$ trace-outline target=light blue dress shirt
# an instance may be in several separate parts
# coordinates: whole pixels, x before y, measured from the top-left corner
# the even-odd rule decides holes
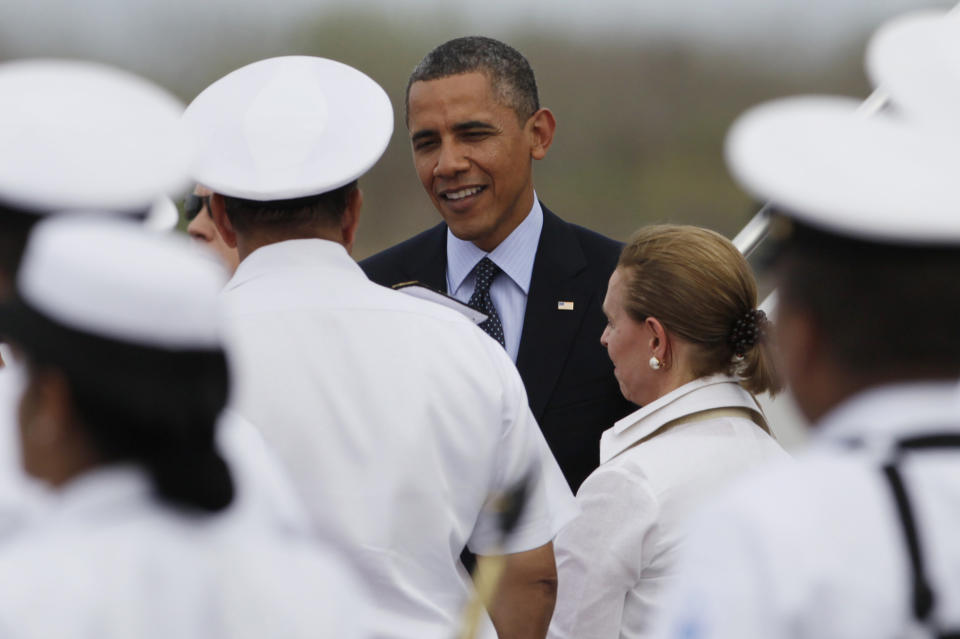
[[[503,272],[495,278],[490,289],[491,298],[500,318],[503,329],[505,348],[512,360],[516,362],[523,326],[525,311],[535,257],[543,224],[543,210],[534,192],[534,202],[530,212],[517,228],[492,251],[488,253],[479,248],[471,242],[458,239],[447,229],[447,263],[446,276],[448,293],[460,301],[468,302],[475,288],[475,275],[472,271],[484,256],[489,257]]]

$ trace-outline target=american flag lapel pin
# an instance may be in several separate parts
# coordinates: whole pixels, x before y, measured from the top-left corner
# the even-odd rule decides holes
[[[566,310],[570,311],[574,310],[574,301],[558,301],[557,306],[557,310]]]

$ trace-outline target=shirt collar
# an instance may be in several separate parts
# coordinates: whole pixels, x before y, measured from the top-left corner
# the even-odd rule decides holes
[[[858,440],[885,446],[894,439],[906,436],[926,434],[934,432],[960,432],[960,385],[955,381],[931,381],[885,385],[864,391],[843,402],[820,420],[814,436],[817,443],[833,444]]]
[[[51,491],[51,504],[54,516],[71,518],[100,517],[104,511],[115,509],[119,504],[145,503],[151,500],[152,489],[151,482],[143,470],[131,464],[117,464],[89,470],[73,479],[58,491]]]
[[[342,245],[334,241],[319,239],[295,239],[273,243],[257,248],[241,262],[233,276],[226,285],[225,290],[231,290],[244,283],[278,270],[322,267],[339,269],[361,274],[361,270]]]
[[[448,228],[447,237],[447,275],[451,294],[456,292],[483,257],[488,256],[526,295],[529,290],[535,256],[543,224],[543,211],[535,192],[532,208],[520,225],[491,252],[487,253],[469,241],[457,239]]]
[[[681,386],[616,422],[613,427],[603,433],[600,446],[600,462],[604,463],[632,446],[664,425],[678,418],[708,409],[742,407],[762,415],[762,411],[753,396],[739,385],[735,378],[722,374],[696,379]]]

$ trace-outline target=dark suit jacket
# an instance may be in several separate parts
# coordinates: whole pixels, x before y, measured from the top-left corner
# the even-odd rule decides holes
[[[623,399],[613,373],[613,366],[599,340],[605,324],[601,308],[609,277],[615,267],[622,244],[582,227],[565,222],[543,206],[544,221],[533,269],[517,360],[517,367],[526,387],[530,406],[561,468],[574,491],[599,463],[599,441],[601,433],[637,407]],[[441,291],[446,291],[446,224],[441,224],[359,263],[371,280],[387,286],[414,279]],[[558,310],[559,301],[573,302],[573,310]]]

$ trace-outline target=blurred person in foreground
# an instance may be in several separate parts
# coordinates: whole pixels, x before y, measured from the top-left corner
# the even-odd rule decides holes
[[[229,508],[235,494],[232,474],[216,445],[215,428],[229,391],[228,365],[221,344],[217,294],[226,279],[223,270],[182,238],[149,234],[129,220],[61,219],[40,223],[32,233],[17,277],[16,296],[0,305],[0,328],[17,346],[25,361],[26,381],[19,407],[19,438],[24,469],[52,489],[48,512],[0,547],[0,632],[4,637],[125,638],[362,637],[362,596],[351,574],[307,540],[277,534]]]
[[[181,119],[183,104],[164,89],[127,71],[89,61],[29,59],[0,63],[0,119],[4,124],[0,129],[0,301],[10,293],[29,234],[36,224],[46,218],[77,215],[120,217],[152,227],[157,200],[177,194],[189,184],[187,169],[192,159],[192,145],[184,133]],[[216,433],[235,471],[238,489],[233,509],[242,510],[265,525],[275,525],[292,532],[305,532],[310,525],[289,484],[254,428],[231,415]],[[0,368],[0,538],[43,507],[43,494],[21,470],[14,434],[17,398],[24,374],[14,357],[4,357],[6,365]],[[99,250],[95,245],[88,248],[92,256]]]
[[[0,203],[0,301],[9,298],[29,233],[36,223],[50,216],[80,211],[144,218],[158,197],[174,194],[187,184],[186,168],[190,162],[189,146],[178,121],[183,105],[161,88],[130,73],[101,64],[83,61],[27,59],[0,63]],[[15,434],[16,406],[24,374],[13,351],[4,342],[0,370],[0,538],[34,514],[43,495],[22,471]],[[0,343],[7,338],[0,332]]]
[[[189,223],[187,227],[187,233],[198,242],[204,245],[216,253],[232,274],[239,264],[239,256],[236,249],[227,246],[216,227],[210,214],[209,202],[212,191],[201,185],[197,185],[191,195],[187,197],[184,203],[184,214]]]
[[[521,380],[501,347],[459,313],[371,283],[350,256],[362,205],[357,179],[373,166],[389,143],[394,118],[388,97],[372,79],[347,65],[321,58],[293,56],[258,61],[226,75],[195,97],[183,117],[202,145],[196,180],[210,187],[213,220],[227,245],[239,249],[240,264],[223,293],[237,374],[236,411],[256,425],[287,466],[318,528],[341,540],[373,589],[379,608],[370,618],[378,636],[450,639],[473,587],[458,559],[465,545],[480,555],[507,555],[505,577],[489,614],[500,637],[544,637],[554,603],[556,582],[552,538],[575,511],[574,500],[529,410]],[[528,499],[513,534],[504,538],[496,505],[499,496],[526,485]]]
[[[778,340],[788,381],[799,407],[814,427],[812,445],[794,464],[751,475],[717,500],[697,523],[682,561],[681,577],[666,616],[662,635],[679,638],[872,638],[960,636],[960,314],[960,193],[956,188],[956,148],[890,111],[862,119],[856,101],[844,98],[799,97],[759,106],[740,118],[728,136],[727,157],[732,173],[755,195],[772,200],[779,209],[777,226]]]
[[[607,280],[615,266],[621,243],[564,221],[542,204],[533,187],[533,161],[544,159],[552,143],[557,122],[549,109],[541,107],[533,70],[524,56],[510,46],[490,38],[477,36],[453,39],[430,51],[412,72],[405,92],[406,122],[412,146],[414,166],[426,192],[444,222],[360,263],[371,280],[389,286],[414,279],[467,303],[490,316],[481,327],[499,341],[515,363],[524,382],[532,411],[574,492],[596,466],[600,433],[635,408],[620,395],[610,362],[596,339],[604,324],[600,308]]]
[[[576,495],[582,514],[562,531],[555,542],[560,587],[550,638],[647,638],[652,632],[651,620],[661,607],[664,586],[673,578],[675,557],[683,542],[689,514],[735,476],[760,463],[788,458],[771,434],[754,394],[779,391],[780,384],[773,365],[768,322],[757,307],[757,288],[749,265],[730,241],[713,231],[690,226],[656,225],[638,231],[624,249],[609,284],[603,307],[608,322],[601,339],[615,367],[615,373],[625,398],[644,407],[616,423],[601,439],[599,468],[588,477]]]

